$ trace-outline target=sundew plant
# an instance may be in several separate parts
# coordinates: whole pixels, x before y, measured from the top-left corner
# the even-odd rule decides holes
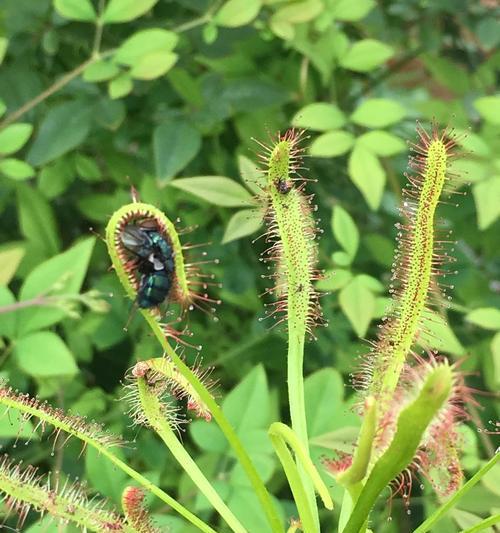
[[[493,94],[498,58],[494,3],[482,2],[457,14],[453,7],[394,1],[234,0],[195,3],[183,0],[45,0],[8,2],[0,14],[0,132],[0,226],[7,243],[0,245],[0,529],[28,532],[247,533],[494,533],[499,526],[498,401],[500,338],[498,267],[498,97]],[[244,184],[230,177],[238,169]]]
[[[444,191],[456,192],[448,171],[458,142],[452,131],[434,128],[429,132],[419,127],[401,212],[405,221],[397,225],[399,246],[393,266],[392,303],[372,349],[365,355],[355,381],[361,395],[354,409],[362,417],[359,434],[350,454],[342,450],[316,466],[310,457],[304,394],[303,363],[306,337],[314,339],[314,327],[325,324],[314,282],[323,276],[317,268],[317,224],[313,216],[314,198],[306,192],[306,179],[301,176],[301,131],[290,130],[268,145],[262,145],[263,174],[262,191],[256,198],[262,205],[269,231],[263,236],[270,246],[263,254],[264,262],[272,261],[270,278],[275,296],[266,317],[286,326],[288,334],[287,376],[291,427],[281,422],[272,422],[267,433],[286,475],[297,511],[283,520],[251,457],[215,399],[210,382],[209,372],[200,361],[191,369],[179,353],[183,345],[198,350],[202,349],[186,342],[188,314],[196,309],[212,314],[211,304],[219,304],[207,292],[210,283],[199,268],[208,261],[188,262],[175,227],[162,211],[137,199],[115,212],[107,225],[106,242],[116,275],[158,341],[160,356],[138,361],[128,373],[123,396],[134,424],[146,426],[156,433],[220,518],[220,528],[242,533],[249,530],[245,518],[234,513],[182,444],[180,428],[185,421],[184,408],[220,428],[250,484],[271,530],[315,532],[331,530],[359,533],[370,528],[370,512],[381,493],[389,485],[410,510],[412,479],[426,480],[446,502],[416,530],[427,531],[447,509],[496,464],[498,453],[464,486],[462,482],[459,425],[468,417],[467,405],[473,401],[458,362],[452,363],[431,349],[418,349],[418,338],[425,329],[433,305],[443,306],[439,277],[446,277],[445,262],[452,262],[446,250],[448,233],[435,228],[435,212]],[[53,439],[65,445],[70,437],[95,450],[138,485],[124,488],[121,509],[111,508],[103,501],[88,500],[81,485],[46,481],[31,465],[24,466],[5,456],[1,466],[0,486],[7,507],[18,513],[21,527],[31,508],[46,513],[63,524],[72,522],[88,531],[158,531],[144,503],[145,494],[150,492],[201,531],[216,531],[213,521],[205,521],[117,456],[115,446],[121,442],[96,425],[4,385],[0,392],[0,404],[21,415],[20,433],[25,433],[25,425],[34,420],[33,435],[42,434],[51,426]],[[344,492],[338,525],[326,517],[334,506],[329,490],[318,469],[325,469]],[[180,309],[163,313],[159,304],[166,300]],[[498,517],[491,516],[473,530],[493,524]],[[176,320],[164,320],[174,313]]]

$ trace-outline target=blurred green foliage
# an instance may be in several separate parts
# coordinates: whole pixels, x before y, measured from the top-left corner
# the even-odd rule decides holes
[[[449,309],[429,322],[428,344],[448,354],[469,373],[468,384],[483,391],[464,436],[464,467],[469,475],[496,447],[490,436],[475,430],[498,420],[500,375],[500,185],[499,4],[494,0],[230,0],[223,3],[200,0],[4,0],[0,6],[0,278],[0,372],[12,385],[104,423],[135,443],[122,453],[132,464],[202,517],[209,519],[212,510],[151,433],[131,428],[118,396],[125,371],[135,360],[158,356],[158,347],[137,316],[124,331],[132,307],[109,268],[105,246],[88,232],[90,225],[100,232],[115,208],[128,201],[132,183],[143,200],[161,208],[182,227],[197,226],[185,239],[197,243],[209,242],[208,254],[221,262],[209,267],[223,283],[218,321],[197,312],[189,316],[195,344],[203,344],[203,365],[213,366],[223,407],[288,518],[296,512],[265,433],[270,421],[286,420],[285,336],[262,321],[265,267],[258,260],[266,245],[259,239],[262,211],[253,195],[258,192],[257,143],[292,125],[308,129],[304,176],[319,180],[309,185],[316,198],[324,232],[320,242],[320,263],[328,275],[318,286],[329,293],[321,299],[329,324],[306,349],[306,388],[312,450],[315,459],[341,448],[357,433],[358,419],[350,410],[353,390],[345,385],[367,347],[362,339],[373,336],[386,307],[399,200],[407,158],[406,140],[414,141],[415,118],[426,124],[432,119],[467,133],[456,169],[472,184],[439,209],[445,226],[453,230],[457,263]],[[125,479],[101,457],[87,452],[79,462],[80,445],[71,441],[54,455],[49,441],[32,439],[30,446],[14,449],[17,434],[23,441],[30,429],[14,416],[0,421],[2,448],[26,462],[88,480],[93,488],[117,503]],[[250,531],[267,532],[249,485],[214,424],[195,420],[182,440]],[[470,526],[499,506],[500,471],[493,470],[434,531],[451,533]],[[415,486],[410,515],[396,498],[390,522],[382,503],[373,517],[374,532],[410,532],[437,504],[423,481]],[[159,523],[178,533],[192,530],[151,498]],[[46,530],[33,516],[25,527],[30,533]],[[188,347],[184,357],[192,363],[198,355]],[[325,531],[333,528],[331,518],[324,517]],[[340,490],[332,485],[332,494],[339,504]]]

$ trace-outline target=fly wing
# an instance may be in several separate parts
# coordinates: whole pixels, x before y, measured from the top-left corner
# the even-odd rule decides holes
[[[127,225],[122,232],[120,237],[124,247],[141,257],[147,258],[151,252],[151,245],[147,233],[146,233],[136,226],[132,225]]]

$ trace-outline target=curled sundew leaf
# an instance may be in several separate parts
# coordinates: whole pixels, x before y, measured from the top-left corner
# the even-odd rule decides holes
[[[452,391],[453,381],[452,370],[448,364],[440,364],[429,371],[417,397],[403,409],[399,415],[394,436],[389,446],[385,452],[376,462],[360,494],[350,518],[343,533],[357,533],[365,522],[376,499],[382,490],[401,472],[410,465],[414,458],[423,436],[429,425],[448,399]]]
[[[179,331],[175,325],[186,311],[196,307],[209,312],[216,311],[209,305],[220,304],[220,300],[211,299],[206,291],[209,285],[214,285],[212,280],[214,276],[202,273],[199,266],[208,262],[204,260],[196,262],[186,262],[184,252],[190,246],[183,246],[180,241],[178,233],[174,225],[163,212],[151,205],[139,202],[133,202],[118,209],[112,216],[108,223],[106,230],[106,241],[115,272],[130,298],[137,302],[141,284],[142,274],[139,267],[140,260],[131,253],[124,244],[124,230],[130,226],[145,227],[154,228],[165,241],[171,251],[172,261],[172,271],[168,282],[169,288],[165,295],[167,303],[178,303],[181,308],[181,316],[173,323],[160,324],[164,334],[179,341],[187,330]],[[141,312],[145,317],[160,323],[162,315],[157,305],[139,306]],[[154,264],[155,273],[167,271]],[[217,263],[217,259],[212,262]]]
[[[163,213],[153,206],[138,202],[134,202],[121,208],[113,214],[106,228],[106,241],[115,271],[130,298],[136,301],[140,280],[137,265],[123,247],[122,232],[127,224],[139,224],[146,220],[153,223],[156,229],[172,248],[174,263],[172,299],[179,303],[184,310],[194,307],[202,308],[213,303],[218,304],[220,300],[212,300],[207,293],[200,293],[195,289],[200,288],[205,291],[212,282],[206,280],[214,278],[200,273],[198,269],[200,263],[207,263],[203,260],[199,263],[185,263],[183,253],[178,235],[173,225]],[[250,481],[261,504],[273,531],[277,532],[281,530],[280,520],[269,494],[253,464],[238,437],[210,392],[170,345],[168,336],[178,340],[180,335],[170,324],[160,324],[161,314],[157,308],[139,308],[141,313],[167,355],[173,362],[181,375],[187,380],[207,408],[205,418],[212,416],[228,440]]]
[[[155,431],[163,441],[179,464],[191,479],[201,494],[205,496],[210,503],[235,533],[248,533],[244,527],[224,502],[213,486],[194,461],[175,433],[178,425],[176,409],[164,401],[164,385],[169,381],[163,378],[161,373],[145,371],[144,366],[139,363],[135,367],[133,372],[136,378],[135,386],[137,390],[137,399],[142,423],[147,425]]]
[[[155,527],[149,514],[144,502],[145,498],[145,494],[143,490],[137,487],[130,486],[125,488],[122,494],[122,507],[127,520],[135,529],[139,533],[161,533],[159,529]]]
[[[145,423],[137,395],[136,378],[144,377],[151,386],[155,388],[157,396],[161,401],[166,394],[165,410],[175,416],[177,409],[171,405],[171,397],[181,400],[185,399],[187,409],[193,411],[195,415],[209,421],[211,420],[211,413],[207,406],[193,386],[180,372],[176,365],[167,357],[161,357],[138,362],[132,369],[131,374],[130,386],[127,386],[127,396],[132,417],[139,424]],[[211,390],[215,384],[210,379],[211,368],[203,368],[198,363],[191,370],[204,385],[207,390]],[[173,424],[177,425],[180,421],[174,416]]]

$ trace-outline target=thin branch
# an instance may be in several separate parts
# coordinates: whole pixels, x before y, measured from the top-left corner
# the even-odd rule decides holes
[[[102,19],[103,11],[104,13],[105,0],[99,0],[98,10],[98,14],[96,22],[96,32],[95,30],[93,49],[92,55],[95,56],[99,54],[102,38],[103,29],[104,23]]]
[[[0,131],[10,124],[16,121],[26,113],[35,107],[40,103],[61,89],[82,73],[87,67],[101,59],[102,59],[111,55],[116,51],[113,49],[100,54],[95,55],[82,63],[73,70],[69,72],[37,96],[6,117],[0,124]]]

